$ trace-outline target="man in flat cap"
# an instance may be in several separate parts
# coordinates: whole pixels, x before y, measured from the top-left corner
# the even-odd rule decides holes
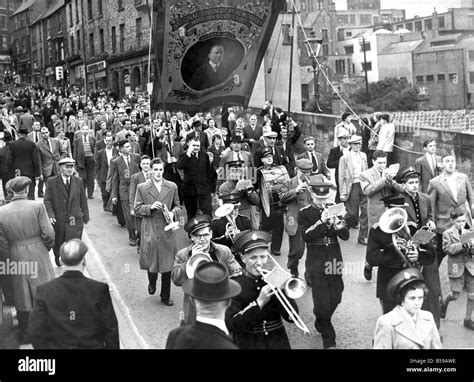
[[[83,183],[81,179],[74,175],[75,165],[75,161],[70,158],[63,158],[58,162],[59,170],[59,175],[48,178],[45,191],[44,202],[48,215],[55,231],[55,244],[53,249],[56,265],[61,267],[60,256],[60,247],[64,242],[74,238],[81,239],[84,225],[89,221],[89,211]]]
[[[225,323],[225,312],[231,303],[231,299],[236,296],[241,292],[241,286],[235,281],[230,279],[227,269],[223,264],[214,261],[199,264],[195,269],[194,278],[185,280],[182,286],[184,293],[192,299],[196,309],[196,321],[189,325],[182,326],[173,330],[169,333],[165,348],[168,349],[238,349],[232,341]]]
[[[54,278],[54,272],[49,257],[49,251],[53,246],[55,238],[55,233],[48,218],[43,202],[28,200],[27,196],[31,182],[30,177],[20,176],[10,180],[6,186],[14,193],[10,203],[0,208],[0,258],[8,258],[19,266],[25,266],[24,271],[10,275],[13,291],[14,304],[17,311],[19,327],[19,341],[22,342],[27,329],[29,316],[32,309],[37,287],[42,284]]]
[[[187,270],[188,262],[192,256],[202,254],[208,255],[211,260],[221,263],[227,268],[230,278],[242,273],[242,269],[231,252],[229,248],[223,245],[214,243],[212,240],[213,233],[211,229],[211,217],[207,215],[199,215],[188,220],[184,227],[185,231],[189,234],[193,243],[189,246],[178,251],[175,256],[174,264],[171,276],[173,283],[177,286],[182,286],[183,282],[189,278]],[[182,323],[189,324],[195,321],[196,314],[195,307],[191,302],[188,295],[184,293],[183,300],[183,312]]]
[[[231,306],[226,311],[226,324],[233,336],[235,342],[239,349],[290,349],[290,344],[282,318],[292,323],[290,316],[274,294],[271,287],[262,277],[261,271],[269,260],[268,251],[268,245],[269,237],[268,233],[261,231],[245,231],[237,235],[235,242],[236,250],[241,254],[245,267],[244,273],[234,279],[240,284],[242,289],[241,293],[233,298]],[[288,301],[297,313],[298,308],[294,300],[288,297]]]
[[[349,239],[349,230],[345,221],[330,215],[327,206],[329,190],[333,185],[325,179],[323,175],[319,174],[310,177],[308,184],[311,188],[311,202],[299,211],[298,222],[301,228],[303,241],[307,244],[307,252],[305,265],[307,276],[310,280],[313,300],[316,330],[321,333],[324,349],[336,347],[336,333],[331,321],[332,316],[341,301],[344,285],[342,276],[343,272],[343,260],[338,238],[345,241]]]
[[[395,307],[396,303],[387,293],[387,284],[396,273],[405,268],[410,264],[410,267],[417,267],[432,264],[435,258],[435,253],[433,247],[429,245],[417,246],[414,251],[409,251],[405,248],[404,239],[391,230],[387,229],[387,218],[391,211],[404,211],[407,206],[404,196],[400,193],[396,193],[382,198],[386,212],[380,217],[380,222],[375,224],[370,228],[369,232],[366,256],[366,262],[370,268],[378,266],[376,293],[376,297],[379,298],[383,314],[387,313]],[[416,230],[416,224],[410,222],[405,227],[410,230],[410,235],[413,235]],[[393,245],[394,233],[398,249]],[[401,250],[407,253],[404,256],[399,255]],[[364,274],[367,279],[367,270],[364,270]],[[370,269],[370,278],[371,276],[371,268]]]

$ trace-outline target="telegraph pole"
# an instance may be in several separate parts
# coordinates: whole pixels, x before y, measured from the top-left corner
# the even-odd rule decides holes
[[[83,54],[84,72],[84,89],[86,100],[87,98],[87,77],[86,56],[86,43],[85,34],[84,13],[84,7],[83,0],[81,0],[81,9],[82,37]]]
[[[366,55],[366,45],[365,38],[363,35],[361,45],[363,51],[364,57],[364,66],[365,76],[366,96],[366,103],[368,107],[370,103],[370,97],[369,93],[368,80],[367,66]]]

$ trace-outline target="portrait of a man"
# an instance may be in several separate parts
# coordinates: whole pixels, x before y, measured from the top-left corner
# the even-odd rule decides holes
[[[223,62],[224,56],[224,46],[220,44],[213,44],[208,55],[208,61],[204,64],[198,67],[194,72],[189,83],[190,87],[195,90],[201,90],[213,87],[223,82],[229,74],[229,71],[227,67]]]

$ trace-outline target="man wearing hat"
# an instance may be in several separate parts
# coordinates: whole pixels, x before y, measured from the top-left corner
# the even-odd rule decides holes
[[[35,190],[36,180],[40,175],[40,155],[36,144],[27,139],[28,130],[22,127],[19,131],[19,139],[18,139],[10,144],[11,156],[11,169],[15,176],[25,176],[30,178],[31,182],[28,193],[28,197],[31,201],[35,199]]]
[[[379,317],[376,324],[374,335],[374,349],[441,349],[442,346],[439,334],[432,315],[430,312],[423,310],[422,305],[425,295],[426,286],[423,282],[423,277],[420,271],[415,268],[409,268],[400,271],[392,277],[387,286],[387,295],[398,304],[392,310]]]
[[[299,155],[296,159],[308,159],[312,161],[313,165],[313,173],[318,174],[323,174],[327,179],[331,179],[330,172],[326,165],[326,161],[324,159],[322,154],[315,151],[315,146],[316,142],[315,138],[311,136],[304,137],[305,152]]]
[[[340,160],[342,156],[349,153],[351,149],[348,142],[350,137],[349,133],[344,129],[338,129],[339,132],[337,136],[339,142],[338,146],[331,148],[328,156],[327,163],[327,167],[335,170],[335,179],[337,188],[336,192],[335,203],[341,203],[340,194],[339,169]]]
[[[47,179],[44,200],[44,204],[52,225],[54,226],[55,236],[55,244],[53,249],[56,265],[61,267],[61,263],[59,258],[61,245],[66,241],[75,238],[81,239],[84,225],[89,221],[89,211],[83,183],[81,179],[74,175],[75,165],[75,161],[70,158],[63,158],[58,163],[60,174]]]
[[[397,176],[397,182],[401,184],[406,191],[401,194],[404,196],[408,218],[408,222],[412,222],[416,225],[416,229],[419,230],[423,227],[427,227],[432,232],[436,230],[431,209],[431,202],[429,196],[419,191],[420,185],[420,174],[412,167],[408,167],[400,170]],[[429,311],[433,314],[438,329],[440,325],[440,307],[439,303],[441,296],[441,290],[440,281],[437,263],[433,262],[432,264],[428,264],[423,267],[422,272],[424,280],[429,292],[423,303],[422,309]]]
[[[367,196],[362,192],[360,174],[368,169],[367,157],[365,153],[361,152],[362,136],[353,135],[348,141],[352,151],[347,152],[339,161],[338,181],[339,185],[340,199],[345,203],[348,213],[355,217],[357,223],[360,223],[360,227],[358,239],[358,244],[367,245],[368,225]]]
[[[298,159],[296,162],[296,176],[291,179],[289,183],[289,189],[282,189],[279,193],[280,201],[287,205],[285,228],[289,238],[289,248],[287,266],[293,276],[299,277],[298,264],[304,253],[305,246],[301,234],[301,228],[298,223],[298,216],[299,210],[308,205],[311,201],[311,193],[309,184],[309,180],[312,170],[312,162],[307,159]]]
[[[55,233],[49,220],[43,202],[27,200],[28,190],[31,184],[31,178],[24,176],[19,176],[9,180],[7,187],[14,193],[10,203],[0,208],[0,254],[0,258],[9,257],[12,263],[23,264],[27,267],[24,272],[10,275],[12,284],[14,304],[16,308],[20,332],[20,342],[22,342],[28,325],[29,315],[32,309],[37,287],[55,277],[52,265],[49,259],[49,251],[53,246],[55,238]]]
[[[239,213],[240,211],[241,201],[243,197],[243,193],[239,192],[235,192],[219,196],[224,204],[230,204],[234,206],[234,208],[229,215],[213,219],[210,226],[214,236],[213,242],[227,246],[231,249],[240,265],[242,265],[240,257],[233,249],[233,239],[237,233],[247,230],[252,230],[252,225],[249,218]]]
[[[263,132],[263,137],[264,147],[260,148],[255,151],[254,164],[257,169],[263,166],[263,162],[262,160],[265,149],[270,150],[273,157],[273,165],[278,166],[287,166],[287,159],[282,150],[282,148],[275,145],[278,134],[272,130]]]
[[[203,127],[201,120],[197,120],[193,122],[191,127],[193,131],[189,133],[186,137],[186,141],[187,140],[193,137],[199,138],[198,139],[200,143],[200,150],[206,153],[209,146],[209,141],[207,135],[207,134],[202,131]]]
[[[232,334],[235,342],[239,349],[290,349],[290,344],[282,318],[292,323],[288,313],[273,293],[271,288],[262,277],[261,271],[268,261],[268,233],[261,231],[246,231],[237,235],[234,245],[237,251],[241,254],[245,267],[244,273],[234,279],[239,283],[242,289],[241,293],[232,299],[232,303],[226,313],[226,324]],[[287,298],[294,310],[298,313],[298,307],[293,299]]]
[[[393,237],[394,233],[382,231],[382,228],[387,229],[376,222],[369,230],[368,241],[366,255],[366,269],[364,269],[364,276],[370,280],[372,267],[377,266],[378,268],[376,292],[376,297],[380,299],[383,314],[387,313],[395,307],[396,303],[387,293],[386,289],[389,281],[399,271],[407,267],[405,259],[410,263],[412,267],[432,264],[435,258],[435,253],[433,247],[429,245],[420,246],[413,252],[408,252],[403,241],[399,236],[395,234],[398,245],[398,250],[393,246]],[[403,194],[398,193],[387,196],[382,199],[386,211],[393,208],[400,208],[405,209],[407,206]],[[407,252],[403,259],[398,251]],[[407,224],[408,228],[416,224]],[[414,231],[409,233],[413,235]]]
[[[331,321],[332,316],[341,301],[344,285],[342,277],[343,265],[343,260],[338,238],[345,241],[349,239],[349,230],[346,223],[338,218],[328,216],[327,203],[330,187],[334,186],[326,180],[322,174],[310,176],[308,183],[312,190],[310,203],[299,211],[298,222],[301,228],[303,241],[307,244],[307,252],[305,265],[307,276],[310,280],[314,307],[313,311],[316,317],[315,324],[316,330],[321,333],[324,348],[336,348],[336,333]]]
[[[211,217],[207,215],[199,215],[188,220],[184,227],[185,231],[189,234],[193,243],[189,246],[178,251],[175,256],[173,269],[171,275],[173,283],[177,286],[182,286],[184,281],[188,279],[187,265],[190,258],[195,255],[200,254],[204,254],[209,256],[210,260],[219,262],[225,266],[231,278],[242,273],[242,269],[234,257],[229,248],[223,245],[214,243],[211,239],[213,234],[211,227]],[[183,312],[182,323],[189,324],[195,321],[196,315],[195,307],[190,300],[188,295],[184,293],[183,300]]]
[[[225,150],[221,158],[219,166],[221,168],[223,168],[224,174],[224,179],[227,179],[227,164],[230,162],[240,161],[243,162],[243,166],[250,175],[253,168],[253,163],[251,154],[247,151],[242,151],[242,142],[243,144],[242,136],[234,134],[231,138],[230,144],[230,148]]]
[[[185,280],[182,286],[184,293],[192,299],[196,308],[196,321],[189,325],[182,326],[173,330],[169,333],[165,348],[168,349],[238,349],[232,341],[225,323],[225,312],[231,303],[231,299],[236,296],[241,292],[241,286],[235,281],[230,279],[227,269],[223,264],[213,261],[199,264],[196,268],[194,274],[194,278]]]

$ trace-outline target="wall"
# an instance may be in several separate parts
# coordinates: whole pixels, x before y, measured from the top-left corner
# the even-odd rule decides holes
[[[405,77],[410,84],[413,84],[413,74],[412,55],[410,51],[406,53],[391,54],[381,55],[378,56],[379,72],[379,79],[382,80],[386,78],[394,77],[399,78]]]

